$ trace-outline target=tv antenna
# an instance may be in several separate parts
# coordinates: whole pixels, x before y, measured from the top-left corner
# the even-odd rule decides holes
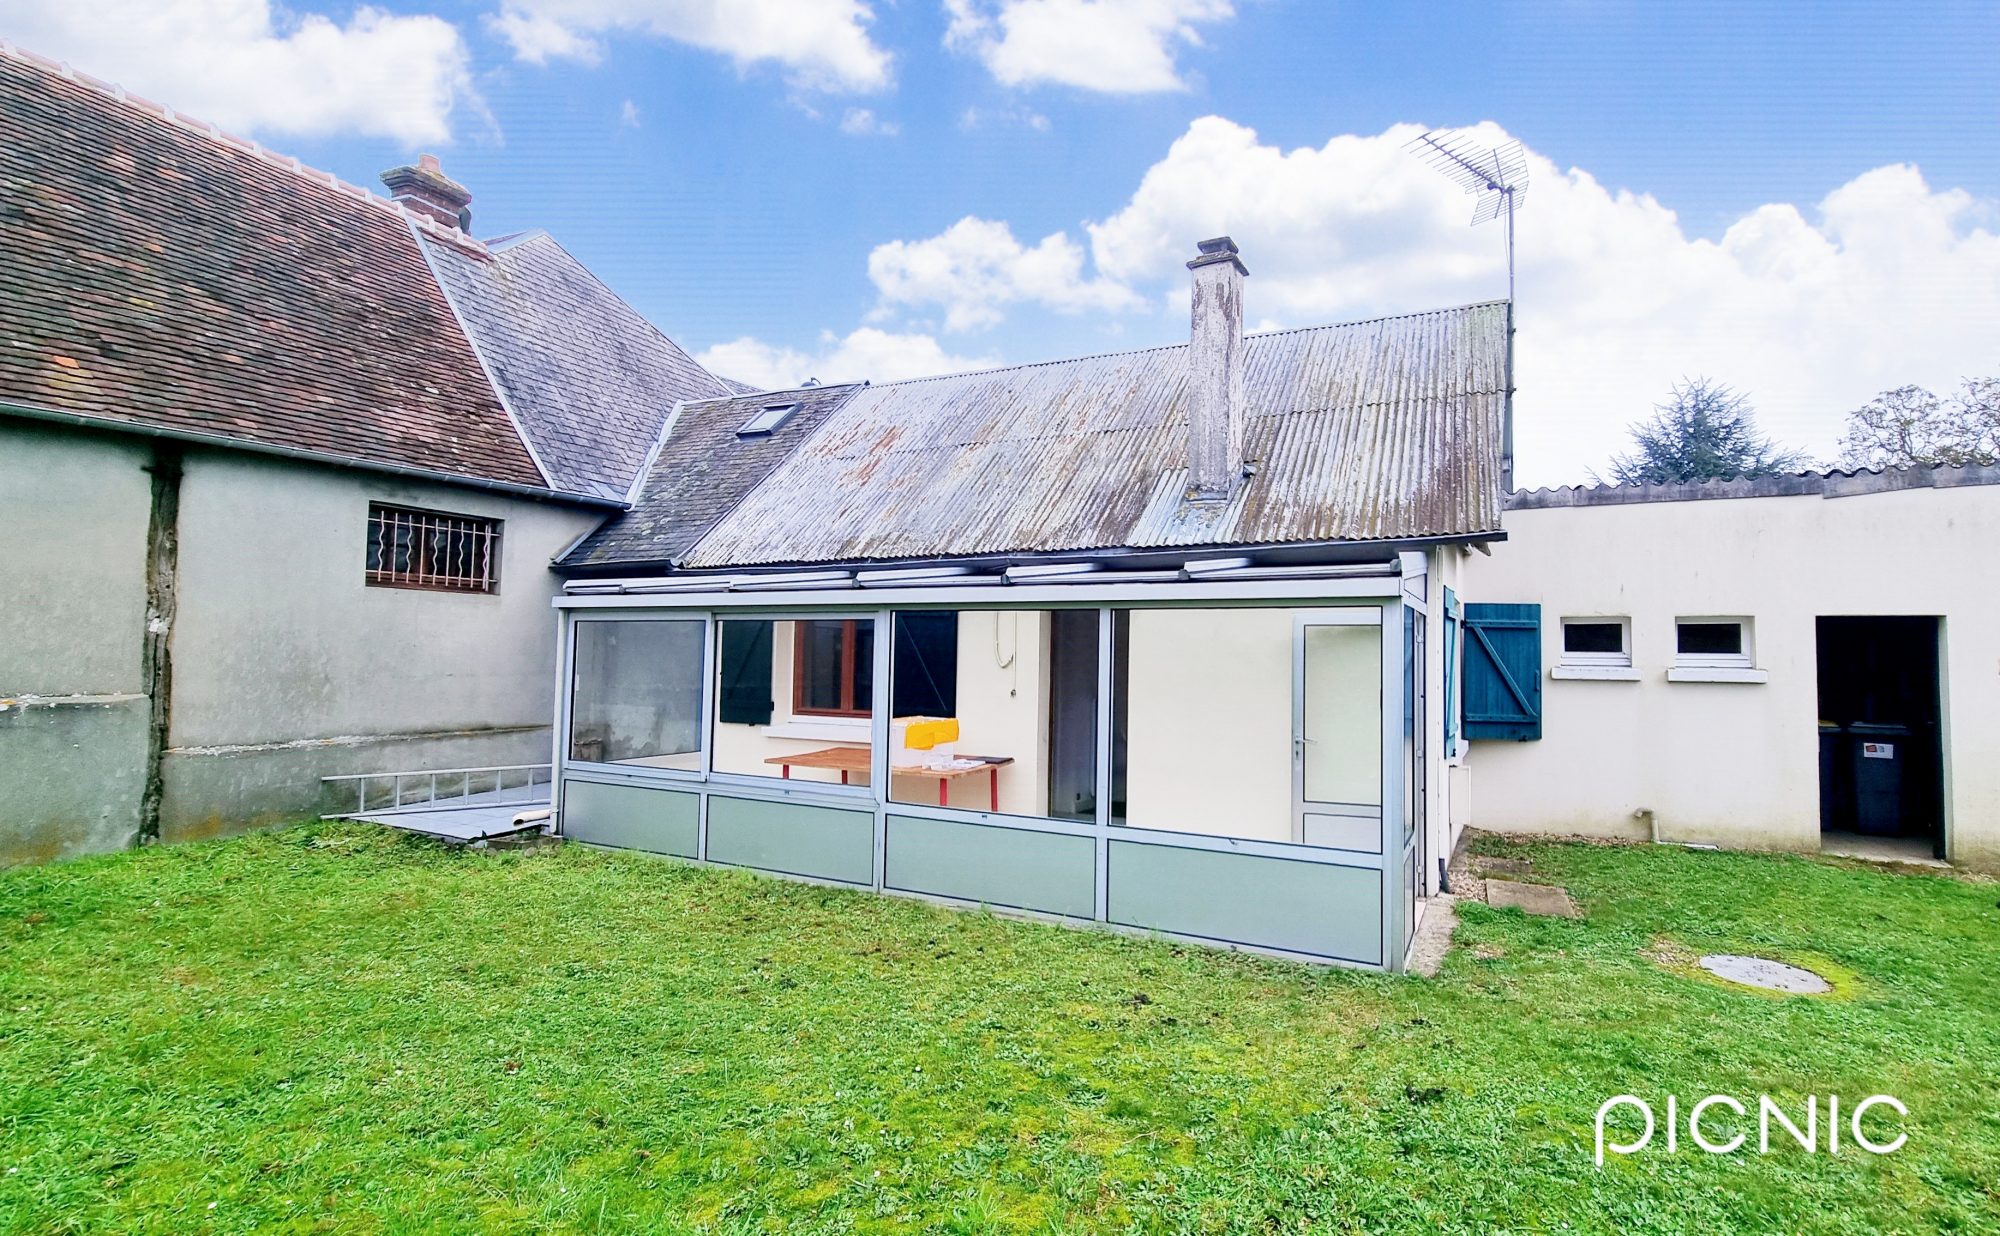
[[[1508,277],[1508,301],[1511,306],[1515,293],[1515,253],[1514,214],[1529,186],[1529,172],[1520,141],[1510,141],[1498,147],[1487,147],[1465,134],[1448,130],[1432,130],[1418,137],[1406,147],[1469,194],[1477,195],[1470,225],[1476,226],[1503,217],[1505,221],[1505,242]]]

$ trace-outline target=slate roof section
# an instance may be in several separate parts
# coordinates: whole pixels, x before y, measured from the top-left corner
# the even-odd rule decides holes
[[[614,517],[566,554],[559,565],[576,569],[668,565],[683,556],[707,531],[770,474],[863,386],[841,385],[772,392],[682,404],[674,410],[630,510]],[[766,407],[794,403],[800,406],[771,434],[740,438],[736,432]]]
[[[0,402],[540,489],[548,484],[520,439],[430,272],[404,209],[270,155],[251,142],[205,131],[99,83],[67,77],[0,44],[0,339]]]
[[[434,270],[532,448],[558,488],[623,501],[675,403],[729,395],[731,387],[710,373],[618,296],[545,232],[534,231],[491,242],[486,256],[432,238],[424,241]]]
[[[1501,457],[1508,388],[1504,302],[1246,337],[1247,458],[1256,469],[1228,504],[1186,501],[1187,345],[871,386],[858,390],[688,551],[675,544],[672,555],[688,568],[858,563],[1116,549],[1411,540],[1498,535],[1501,525]],[[612,555],[634,564],[665,557],[627,536]]]

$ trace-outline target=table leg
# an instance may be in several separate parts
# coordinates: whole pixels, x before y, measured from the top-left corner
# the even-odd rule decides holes
[[[940,777],[939,781],[940,789],[940,807],[949,805],[949,778]]]
[[[991,803],[991,809],[994,813],[998,813],[997,771],[998,765],[988,765]]]
[[[781,764],[781,777],[784,779],[790,779],[790,764]]]
[[[842,769],[841,772],[841,784],[845,785],[849,784],[849,770]]]

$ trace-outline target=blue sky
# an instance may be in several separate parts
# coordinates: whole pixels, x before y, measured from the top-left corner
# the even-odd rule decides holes
[[[388,2],[403,24],[314,0],[277,12],[257,0],[165,0],[142,22],[120,22],[121,0],[79,15],[53,0],[0,0],[0,34],[256,136],[361,185],[425,148],[473,190],[477,234],[545,227],[686,347],[766,381],[799,367],[871,365],[878,379],[933,365],[1028,360],[1179,340],[1178,260],[1210,226],[1237,234],[1251,269],[1250,317],[1268,327],[1367,316],[1503,295],[1498,229],[1466,229],[1469,202],[1398,150],[1409,126],[1470,126],[1524,143],[1537,159],[1522,226],[1522,467],[1529,480],[1579,480],[1674,378],[1700,372],[1749,389],[1773,431],[1829,455],[1839,415],[1886,385],[2000,371],[1985,281],[1999,282],[2000,6],[1523,4],[1404,6],[1267,0],[1105,0],[1125,25],[1084,26],[1092,0],[1039,0],[1078,33],[1067,51],[1006,44],[1011,0],[960,0],[967,32],[946,46],[953,14],[933,0],[756,0],[735,13],[841,31],[845,59],[818,61],[780,28],[763,43],[701,26],[709,0]],[[444,75],[395,113],[347,78],[401,58]],[[318,66],[299,29],[316,11],[351,47]],[[540,55],[504,31],[502,7],[546,21]],[[198,78],[161,68],[165,43],[217,58]],[[284,79],[325,71],[334,84],[287,105]],[[549,29],[591,44],[583,56],[549,52]],[[1164,60],[1125,64],[1135,29]],[[882,338],[841,350],[863,328]]]

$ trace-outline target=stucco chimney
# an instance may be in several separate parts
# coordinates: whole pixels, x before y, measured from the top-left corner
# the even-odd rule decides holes
[[[1232,240],[1226,236],[1198,242],[1199,255],[1186,264],[1192,272],[1191,345],[1188,358],[1191,399],[1189,407],[1189,497],[1197,499],[1226,499],[1232,495],[1242,471],[1245,411],[1243,343],[1243,285],[1248,273]]]
[[[381,173],[381,179],[397,202],[446,226],[464,229],[469,227],[471,194],[466,188],[444,175],[438,158],[431,154],[422,154],[417,165],[393,168]]]

